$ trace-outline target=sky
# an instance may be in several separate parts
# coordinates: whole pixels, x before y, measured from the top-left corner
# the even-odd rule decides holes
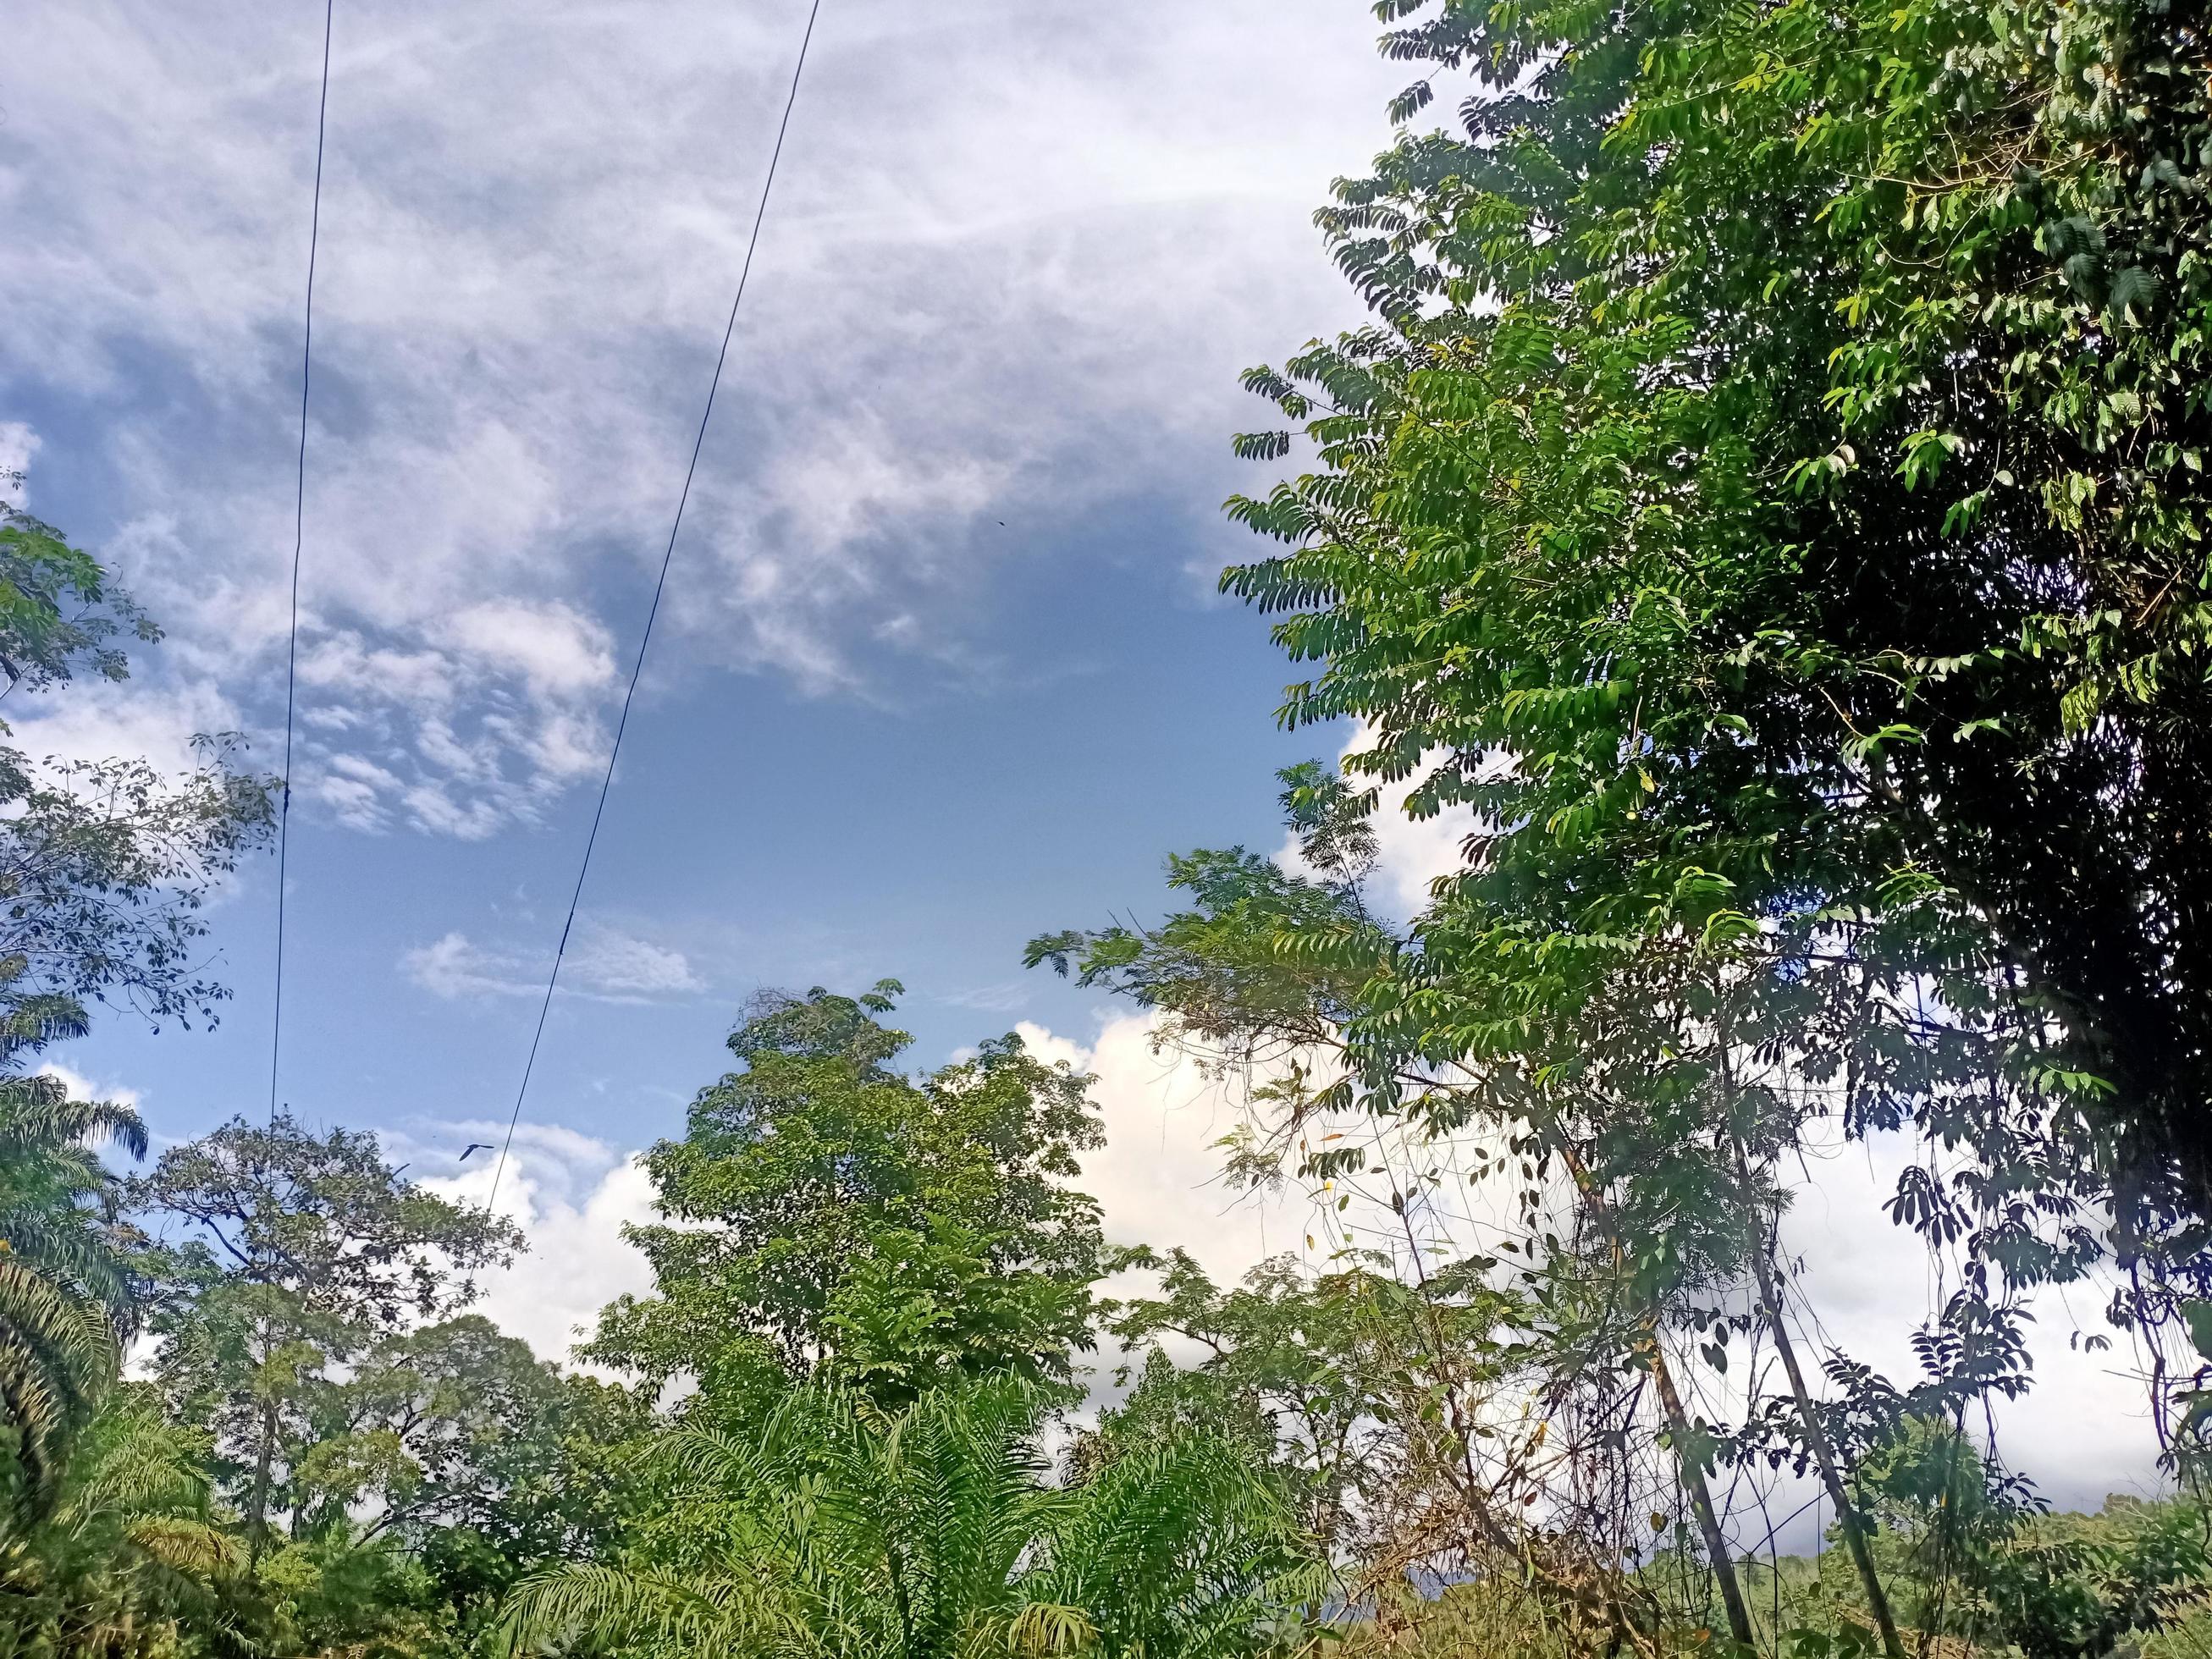
[[[629,1155],[681,1126],[684,1102],[722,1070],[734,1011],[757,988],[906,983],[899,1016],[925,1066],[1007,1029],[1097,1074],[1112,1143],[1087,1174],[1119,1236],[1191,1244],[1223,1275],[1304,1237],[1303,1200],[1238,1206],[1208,1177],[1231,1103],[1152,1051],[1142,1021],[1019,965],[1032,934],[1160,911],[1164,856],[1194,846],[1279,847],[1272,772],[1355,736],[1275,726],[1286,669],[1259,617],[1216,595],[1218,570],[1254,550],[1218,504],[1272,479],[1230,455],[1229,435],[1266,419],[1236,374],[1361,320],[1310,221],[1329,185],[1388,142],[1382,103],[1401,84],[1360,0],[825,1],[504,1194],[537,1247],[493,1291],[493,1312],[553,1357],[605,1298],[643,1279],[618,1231],[650,1198]],[[299,688],[278,1096],[308,1121],[373,1125],[416,1174],[482,1196],[460,1148],[504,1133],[797,52],[806,0],[336,0],[323,180],[300,570]],[[0,460],[24,471],[27,505],[104,558],[168,629],[123,687],[76,688],[10,717],[27,752],[181,758],[195,732],[240,731],[262,767],[280,758],[322,9],[313,0],[17,0],[0,99]],[[164,1143],[268,1103],[276,872],[262,859],[226,887],[211,914],[219,971],[236,990],[216,1032],[150,1032],[117,1016],[58,1060],[90,1086],[136,1099]],[[1847,1340],[1896,1344],[1930,1293],[1915,1246],[1880,1214],[1882,1149],[1838,1158],[1802,1231],[1811,1287]],[[2078,1500],[2148,1480],[2148,1437],[2133,1395],[2066,1341],[2079,1320],[2045,1310],[2045,1386],[2021,1417],[2047,1486]],[[1450,827],[1390,822],[1384,884],[1403,907],[1450,858]]]

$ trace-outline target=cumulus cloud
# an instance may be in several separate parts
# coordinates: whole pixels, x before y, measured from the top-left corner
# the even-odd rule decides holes
[[[1186,1248],[1216,1279],[1232,1281],[1265,1257],[1287,1250],[1305,1253],[1318,1213],[1306,1194],[1288,1191],[1247,1193],[1231,1188],[1221,1178],[1223,1153],[1218,1143],[1245,1121],[1244,1106],[1235,1087],[1207,1074],[1189,1058],[1157,1047],[1158,1024],[1150,1015],[1109,1019],[1090,1042],[1080,1042],[1027,1021],[1015,1027],[1031,1053],[1048,1063],[1064,1063],[1096,1079],[1090,1096],[1103,1120],[1108,1144],[1085,1156],[1080,1186],[1100,1200],[1109,1239],[1115,1243]]]
[[[562,965],[562,991],[608,1002],[635,1002],[691,994],[707,988],[683,952],[600,924],[585,922],[572,937]],[[550,962],[519,950],[482,945],[455,930],[404,953],[399,966],[410,981],[440,997],[453,1000],[542,994]]]
[[[1219,1139],[1245,1120],[1240,1095],[1182,1056],[1158,1049],[1151,1017],[1109,1018],[1087,1042],[1026,1022],[1017,1028],[1033,1054],[1094,1076],[1091,1097],[1104,1118],[1108,1145],[1085,1156],[1080,1185],[1099,1199],[1110,1241],[1188,1249],[1218,1282],[1230,1282],[1266,1256],[1289,1251],[1321,1264],[1337,1240],[1334,1206],[1291,1186],[1269,1193],[1240,1194],[1221,1182]],[[528,1233],[531,1252],[488,1280],[483,1310],[549,1358],[562,1359],[614,1296],[652,1288],[644,1258],[620,1236],[624,1224],[651,1219],[651,1188],[634,1152],[556,1125],[519,1125],[495,1204]],[[1910,1334],[1940,1304],[1947,1287],[1915,1235],[1892,1224],[1881,1207],[1911,1147],[1902,1136],[1813,1147],[1819,1179],[1785,1216],[1782,1239],[1801,1299],[1796,1321],[1808,1363],[1838,1351],[1879,1366],[1901,1384],[1916,1376]],[[2031,1347],[2037,1384],[2024,1399],[1993,1407],[2000,1450],[2061,1505],[2094,1508],[2106,1492],[2157,1490],[2156,1448],[2141,1387],[2124,1352],[2097,1353],[2073,1339],[2103,1329],[2094,1287],[2037,1297]],[[386,1153],[427,1186],[458,1201],[481,1204],[490,1196],[494,1158],[456,1161],[470,1141],[501,1142],[505,1123],[469,1120],[382,1131]],[[1741,1381],[1703,1371],[1686,1353],[1680,1364],[1686,1387],[1718,1398]],[[1766,1510],[1778,1521],[1813,1498],[1809,1484],[1784,1482],[1767,1495]],[[134,1100],[135,1094],[49,1066],[82,1096]],[[1789,1524],[1782,1547],[1805,1548],[1818,1534],[1808,1508]],[[1480,1193],[1465,1214],[1424,1218],[1441,1229],[1480,1228]],[[1109,1349],[1095,1358],[1103,1377],[1121,1357]],[[1123,1294],[1138,1287],[1133,1279],[1108,1288]]]
[[[541,1358],[567,1363],[573,1346],[595,1325],[599,1309],[621,1294],[650,1291],[653,1279],[643,1256],[621,1236],[623,1224],[651,1218],[651,1184],[632,1155],[558,1125],[517,1124],[495,1202],[498,1212],[523,1229],[530,1247],[509,1267],[488,1274],[477,1310],[530,1344]],[[380,1136],[388,1158],[410,1164],[409,1176],[452,1201],[480,1206],[490,1198],[497,1158],[479,1152],[465,1166],[453,1161],[471,1140],[501,1145],[507,1131],[504,1122],[464,1121],[436,1126],[419,1122]]]

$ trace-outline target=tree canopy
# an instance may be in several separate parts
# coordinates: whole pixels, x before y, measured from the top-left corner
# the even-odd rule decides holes
[[[859,1000],[815,990],[804,998],[773,995],[757,1002],[728,1039],[744,1067],[703,1090],[691,1106],[685,1138],[659,1144],[644,1158],[664,1223],[629,1230],[654,1269],[656,1295],[612,1304],[589,1352],[657,1382],[689,1376],[713,1396],[768,1370],[801,1377],[820,1366],[889,1398],[910,1398],[921,1386],[1007,1367],[1038,1379],[1066,1380],[1073,1349],[1088,1342],[1091,1286],[1107,1263],[1096,1203],[1070,1186],[1078,1152],[1103,1139],[1079,1076],[1036,1061],[1010,1036],[917,1079],[890,1067],[911,1039],[878,1023],[899,988],[888,981]]]

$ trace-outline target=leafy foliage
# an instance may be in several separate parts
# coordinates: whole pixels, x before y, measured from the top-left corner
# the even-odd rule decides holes
[[[37,691],[69,681],[80,667],[112,681],[128,678],[125,653],[109,643],[118,633],[128,633],[143,643],[159,640],[161,632],[127,594],[115,586],[94,556],[69,544],[59,532],[0,499],[0,671],[8,677],[0,698],[18,689]],[[0,473],[0,486],[21,485],[21,474]]]
[[[1196,1658],[1252,1651],[1255,1625],[1308,1583],[1297,1530],[1279,1496],[1228,1447],[1191,1437],[1118,1460],[1073,1489],[1048,1488],[1036,1435],[1048,1396],[1033,1385],[1003,1377],[931,1392],[893,1414],[848,1391],[823,1387],[793,1393],[750,1443],[694,1431],[677,1434],[665,1449],[687,1476],[684,1498],[648,1522],[624,1564],[558,1569],[525,1582],[514,1601],[507,1641],[514,1652],[574,1644],[585,1651],[647,1647],[675,1654],[740,1652],[901,1656],[1108,1652]]]
[[[142,1269],[158,1288],[156,1374],[181,1419],[214,1428],[224,1495],[241,1503],[257,1561],[271,1511],[289,1513],[295,1537],[352,1497],[378,1489],[387,1501],[403,1497],[410,1449],[369,1436],[343,1451],[315,1445],[314,1413],[325,1405],[333,1367],[371,1360],[353,1387],[362,1411],[404,1376],[422,1385],[422,1372],[404,1369],[412,1350],[378,1347],[403,1335],[411,1321],[439,1318],[474,1299],[473,1268],[507,1260],[520,1239],[512,1223],[445,1200],[398,1176],[369,1134],[338,1128],[319,1137],[282,1112],[264,1125],[236,1119],[199,1140],[166,1151],[149,1175],[131,1184],[131,1205],[152,1223],[181,1224],[182,1237],[149,1250]],[[449,1344],[470,1334],[447,1331]]]
[[[68,1032],[82,1023],[84,1000],[119,997],[152,1020],[211,1018],[222,991],[194,958],[207,928],[199,913],[210,890],[272,828],[275,781],[240,771],[235,736],[198,738],[199,764],[182,779],[167,780],[143,759],[35,763],[12,747],[0,746],[0,1030],[18,1043]],[[128,678],[127,659],[111,641],[121,631],[150,643],[161,634],[88,554],[69,545],[56,531],[0,500],[0,696],[62,687],[82,668],[112,681]]]
[[[1282,418],[1235,448],[1304,472],[1229,511],[1279,548],[1225,574],[1310,675],[1287,692],[1287,723],[1360,722],[1360,752],[1280,775],[1297,858],[1205,850],[1171,860],[1172,915],[1037,939],[1029,959],[1139,1003],[1164,1044],[1245,1085],[1251,1117],[1223,1146],[1234,1180],[1311,1189],[1322,1265],[1278,1259],[1224,1289],[1185,1254],[1109,1250],[1079,1159],[1102,1139],[1086,1082],[1002,1039],[927,1074],[901,1072],[890,981],[863,996],[763,997],[730,1036],[734,1069],[647,1158],[659,1219],[635,1231],[656,1289],[608,1308],[589,1352],[635,1387],[564,1375],[467,1310],[513,1231],[401,1182],[368,1135],[239,1121],[165,1156],[127,1196],[155,1234],[126,1265],[116,1187],[86,1143],[143,1137],[128,1113],[70,1102],[21,1062],[112,999],[157,1022],[210,1020],[222,989],[197,963],[206,893],[268,830],[270,792],[218,741],[179,783],[133,762],[39,767],[0,750],[0,1392],[9,1431],[0,1620],[7,1654],[441,1659],[485,1644],[531,1652],[1200,1656],[1310,1652],[1681,1653],[1867,1654],[2177,1655],[2212,1602],[2203,1507],[2192,1498],[2053,1516],[1967,1425],[2030,1384],[2025,1297],[2118,1266],[2112,1319],[2150,1335],[2157,1405],[2185,1481],[2212,1468],[2212,566],[2207,566],[2212,31],[2165,0],[1377,0],[1386,56],[1421,75],[1389,106],[1401,136],[1318,219],[1374,323],[1246,378]],[[1816,1145],[1901,1131],[1922,1142],[1888,1206],[1950,1267],[1902,1384],[1832,1349],[1806,1367],[1782,1222]],[[14,511],[0,514],[0,672],[30,691],[125,670],[117,636],[156,635],[87,554]],[[1413,812],[1473,809],[1462,861],[1406,927],[1368,902],[1382,789],[1406,784]],[[1731,1486],[1782,1471],[1820,1480],[1836,1526],[1821,1559],[1749,1565],[1729,1528]],[[1046,1449],[1101,1334],[1127,1345],[1129,1394],[1073,1435],[1057,1482]],[[113,1383],[121,1340],[141,1321],[158,1338],[154,1386]],[[1097,1302],[1115,1267],[1155,1273],[1155,1293]]]
[[[125,1384],[107,1399],[77,1446],[52,1509],[34,1526],[0,1543],[0,1630],[22,1642],[27,1636],[47,1651],[94,1650],[129,1653],[148,1638],[173,1640],[184,1623],[219,1631],[228,1622],[216,1586],[235,1572],[243,1553],[220,1525],[210,1503],[204,1437],[167,1420],[154,1392],[143,1384]]]
[[[116,1186],[94,1151],[100,1142],[113,1139],[137,1156],[144,1153],[147,1132],[128,1107],[70,1101],[62,1083],[49,1076],[0,1077],[0,1401],[6,1412],[0,1431],[0,1534],[23,1512],[35,1516],[52,1506],[61,1489],[70,1438],[88,1421],[118,1366],[121,1345],[135,1313],[125,1267],[112,1237]]]
[[[166,1022],[211,1024],[227,991],[209,974],[204,957],[208,896],[243,855],[264,845],[273,823],[273,781],[239,771],[235,739],[201,738],[197,769],[173,780],[137,759],[31,764],[19,752],[0,746],[0,1020],[17,1038],[62,1035],[82,1024],[88,1003],[120,1003],[159,1028]]]
[[[909,1039],[876,1023],[897,988],[889,982],[860,1000],[823,993],[763,1000],[731,1036],[730,1048],[746,1066],[700,1093],[683,1141],[662,1142],[646,1157],[665,1224],[630,1230],[655,1271],[657,1295],[612,1304],[590,1353],[658,1382],[680,1375],[697,1379],[708,1400],[733,1399],[822,1365],[893,1402],[958,1377],[1010,1368],[1038,1379],[1066,1379],[1073,1348],[1086,1341],[1092,1284],[1105,1265],[1096,1203],[1064,1183],[1078,1173],[1075,1154],[1102,1138],[1085,1099],[1085,1079],[1033,1060],[1011,1036],[917,1081],[888,1066]]]

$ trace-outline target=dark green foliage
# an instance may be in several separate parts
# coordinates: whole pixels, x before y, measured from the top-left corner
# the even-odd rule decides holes
[[[98,1158],[97,1147],[112,1140],[137,1157],[146,1147],[145,1127],[128,1107],[70,1101],[62,1083],[49,1076],[0,1077],[0,1538],[25,1518],[43,1515],[59,1497],[72,1437],[88,1424],[113,1376],[135,1313],[125,1266],[113,1237],[117,1183]]]
[[[2112,1498],[2096,1516],[2049,1514],[2023,1482],[1993,1468],[1954,1425],[1923,1418],[1909,1419],[1861,1468],[1858,1484],[1863,1509],[1879,1526],[1875,1546],[1892,1582],[1908,1592],[1901,1613],[1919,1629],[2008,1644],[2030,1659],[2100,1659],[2126,1639],[2159,1630],[2201,1604],[2212,1582],[2212,1541],[2197,1504]]]
[[[1289,691],[1288,722],[1359,717],[1371,734],[1353,786],[1426,775],[1413,809],[1471,803],[1481,828],[1406,951],[1377,961],[1343,999],[1359,1094],[1382,1110],[1562,1126],[1636,1237],[1656,1213],[1726,1215],[1735,1139],[1756,1179],[1808,1116],[1836,1115],[1851,1133],[1905,1123],[1965,1157],[1953,1177],[1899,1194],[1899,1217],[1970,1252],[1973,1322],[2005,1319],[2003,1289],[2078,1275],[2100,1245],[2141,1266],[2119,1316],[2168,1324],[2203,1282],[2212,975],[2206,549],[2209,46],[2201,16],[2150,0],[1987,8],[1942,0],[1744,8],[1720,0],[1499,7],[1387,3],[1386,53],[1431,76],[1397,112],[1407,121],[1452,77],[1469,94],[1443,131],[1411,130],[1319,216],[1339,263],[1376,309],[1376,325],[1247,379],[1311,441],[1316,470],[1231,513],[1285,548],[1225,575],[1314,676]],[[1728,1244],[1671,1230],[1656,1282],[1676,1285],[1725,1260]],[[1350,936],[1340,927],[1285,933],[1279,951],[1337,960]]]
[[[80,1648],[130,1656],[137,1643],[173,1643],[180,1626],[191,1623],[225,1647],[234,1623],[216,1586],[233,1574],[243,1554],[220,1525],[210,1502],[204,1436],[168,1421],[153,1389],[131,1382],[112,1391],[77,1443],[51,1512],[29,1528],[0,1538],[0,1652],[69,1653]]]

